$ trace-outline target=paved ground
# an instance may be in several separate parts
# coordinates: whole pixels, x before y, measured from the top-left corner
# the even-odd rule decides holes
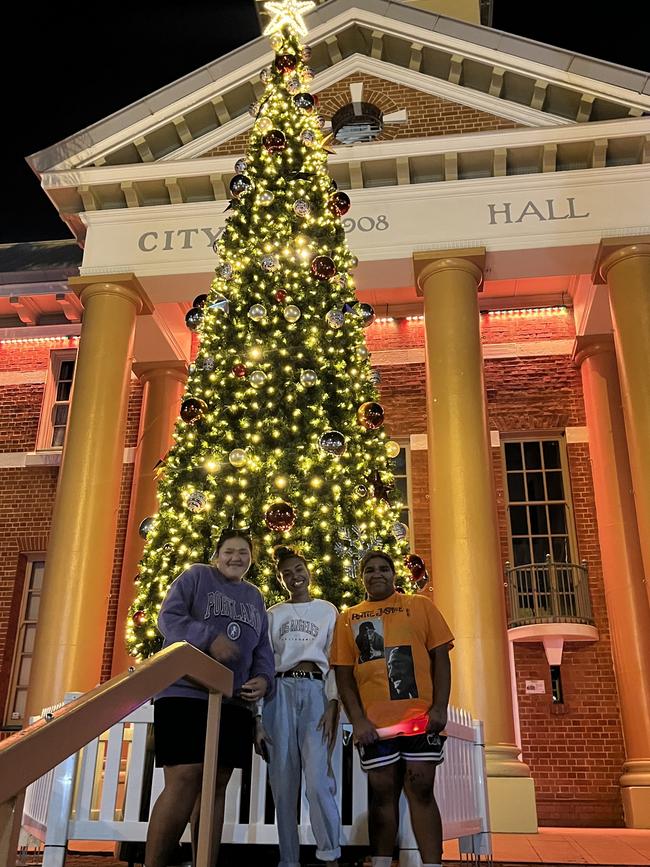
[[[626,829],[541,828],[537,835],[493,835],[494,860],[498,863],[551,864],[578,864],[638,867],[650,864],[650,831]],[[445,847],[445,856],[451,859],[457,858],[457,851],[452,844]]]
[[[650,867],[650,831],[619,829],[542,828],[537,835],[493,835],[494,867],[528,867],[535,864],[543,864],[547,867],[563,867],[567,865],[598,865],[602,867]],[[218,867],[277,867],[277,851],[270,847],[247,847],[233,846],[224,848]],[[95,852],[68,854],[65,867],[124,867],[124,862],[117,860],[113,854]],[[457,847],[451,842],[445,846],[445,867],[460,865]],[[17,867],[41,867],[40,858],[26,852],[19,860]],[[363,867],[363,858],[351,856],[349,860],[341,860],[342,867]],[[314,859],[305,858],[305,867],[318,864]]]

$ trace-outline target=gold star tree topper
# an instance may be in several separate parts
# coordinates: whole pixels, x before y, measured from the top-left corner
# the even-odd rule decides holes
[[[264,2],[264,9],[271,18],[269,23],[264,31],[264,35],[269,36],[275,33],[281,33],[285,26],[295,33],[303,37],[308,34],[308,29],[302,16],[316,7],[314,0],[276,0],[272,2]]]

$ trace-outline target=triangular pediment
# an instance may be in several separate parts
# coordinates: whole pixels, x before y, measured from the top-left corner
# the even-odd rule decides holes
[[[332,69],[326,79],[313,88],[319,100],[319,112],[329,128],[333,117],[343,108],[364,103],[371,104],[381,112],[383,129],[374,141],[378,142],[402,139],[421,139],[448,135],[452,136],[517,128],[523,126],[537,126],[534,120],[545,121],[545,117],[535,117],[535,112],[523,111],[517,106],[508,106],[495,99],[486,100],[483,96],[469,93],[457,85],[432,82],[420,74],[402,70],[384,62],[356,55]],[[253,121],[251,117],[244,117],[205,136],[202,144],[180,150],[172,156],[171,160],[236,154],[245,151]]]
[[[512,128],[516,126],[543,127],[639,116],[650,111],[650,89],[647,75],[480,26],[462,22],[386,0],[331,0],[307,15],[316,76],[313,89],[324,96],[324,104],[334,101],[337,89],[353,83],[355,74],[384,82],[396,102],[418,98],[435,122],[420,123],[421,131],[415,132],[418,112],[414,109],[401,129],[385,131],[386,137],[417,137],[456,134],[452,121],[454,110],[463,114],[469,125],[458,132]],[[260,74],[273,58],[266,39],[260,38],[51,148],[34,155],[29,161],[37,173],[95,166],[129,165],[192,159],[216,152],[225,145],[232,153],[240,150],[251,121],[246,110],[263,92]]]

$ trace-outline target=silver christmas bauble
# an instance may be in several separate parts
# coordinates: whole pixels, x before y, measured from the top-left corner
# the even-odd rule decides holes
[[[252,185],[252,181],[246,176],[242,174],[237,174],[231,179],[229,187],[232,194],[236,199],[240,199],[243,195],[251,189]]]
[[[252,305],[248,312],[248,315],[250,319],[256,322],[260,321],[266,317],[266,308],[261,304],[257,303]]]
[[[401,522],[397,522],[393,525],[392,530],[393,534],[398,541],[405,539],[408,535],[409,529],[407,525]]]
[[[154,516],[149,516],[142,521],[139,527],[138,531],[141,538],[146,539],[150,531],[152,530],[155,520]]]
[[[381,374],[379,370],[373,369],[370,375],[370,381],[373,385],[378,386],[381,382]]]
[[[374,309],[370,304],[362,303],[355,309],[361,320],[362,328],[367,328],[375,322],[376,316]]]
[[[267,191],[262,192],[259,196],[258,201],[260,205],[267,207],[273,203],[275,198],[275,194],[271,191]]]
[[[290,304],[285,307],[283,313],[285,319],[290,323],[294,323],[298,321],[301,317],[301,311],[296,305]]]
[[[257,127],[260,133],[264,134],[270,131],[273,127],[273,123],[271,119],[267,116],[263,116],[258,119],[257,123]]]
[[[250,374],[249,379],[251,385],[255,388],[261,388],[265,383],[267,379],[267,375],[263,371],[259,370],[255,370]]]
[[[197,307],[193,307],[186,313],[185,320],[186,324],[189,330],[196,332],[198,331],[200,326],[203,321],[203,310]]]
[[[332,328],[336,329],[341,328],[344,324],[345,319],[343,314],[341,310],[334,308],[327,312],[325,319],[328,325]]]
[[[321,435],[319,442],[320,448],[326,453],[339,456],[345,453],[346,449],[346,441],[344,436],[340,431],[330,430]]]
[[[317,143],[317,138],[316,133],[309,129],[306,129],[301,133],[300,138],[303,143],[309,146],[313,146]]]
[[[238,174],[244,174],[247,169],[247,162],[245,158],[239,158],[235,164],[235,172]]]
[[[294,212],[300,217],[304,217],[308,216],[311,212],[311,205],[307,201],[299,199],[295,202],[293,208]]]
[[[194,513],[197,513],[203,510],[207,504],[207,496],[204,492],[196,491],[188,496],[186,503],[189,510]]]
[[[207,356],[197,358],[197,368],[204,371],[209,372],[213,372],[216,368],[216,359],[212,356],[207,355]]]
[[[295,95],[301,90],[302,86],[301,78],[297,74],[291,76],[286,82],[286,86],[287,90],[291,95]]]
[[[265,255],[262,259],[260,264],[263,270],[270,273],[276,270],[279,266],[279,262],[276,256],[270,255]]]
[[[358,356],[361,360],[366,360],[370,355],[369,351],[365,345],[360,345],[362,346],[358,346],[356,351]]]
[[[318,377],[315,371],[310,369],[306,369],[301,371],[300,377],[300,381],[303,386],[307,388],[314,387],[317,383]]]
[[[254,119],[259,112],[261,105],[258,100],[250,105],[249,109],[249,113]]]
[[[225,262],[218,266],[217,271],[217,275],[224,280],[228,280],[232,278],[234,273],[234,270],[231,264],[227,262]]]
[[[247,461],[247,455],[245,449],[237,448],[232,450],[229,454],[229,461],[232,466],[239,468],[245,465]]]
[[[267,68],[263,69],[260,75],[261,80],[264,84],[268,84],[272,79],[273,75],[271,69],[267,67]]]

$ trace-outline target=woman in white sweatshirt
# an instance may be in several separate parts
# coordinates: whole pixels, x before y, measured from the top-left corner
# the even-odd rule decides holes
[[[337,865],[340,854],[340,816],[336,800],[336,788],[330,761],[338,730],[339,707],[334,674],[329,665],[329,652],[338,612],[330,602],[309,596],[310,574],[306,560],[287,547],[276,550],[276,567],[279,580],[289,596],[289,601],[276,604],[268,610],[269,632],[276,668],[276,691],[274,697],[264,704],[262,715],[257,721],[256,747],[269,761],[269,776],[276,809],[280,854],[279,867],[300,867],[300,851],[296,815],[302,773],[304,773],[312,829],[317,843],[316,857],[328,865]]]

